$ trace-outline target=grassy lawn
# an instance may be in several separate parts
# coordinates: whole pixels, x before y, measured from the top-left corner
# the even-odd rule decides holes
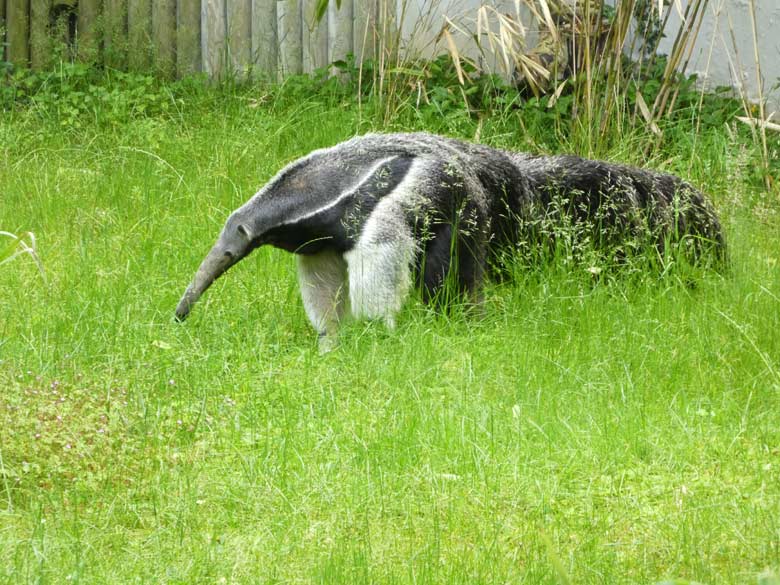
[[[412,301],[394,333],[372,324],[348,325],[337,350],[321,357],[299,299],[292,255],[261,248],[213,286],[184,325],[172,322],[174,305],[229,214],[284,164],[305,153],[374,128],[372,118],[352,103],[291,99],[282,106],[246,95],[214,94],[206,105],[176,102],[162,114],[74,128],[23,110],[0,117],[0,230],[35,233],[47,283],[26,254],[0,268],[0,580],[11,583],[650,583],[676,579],[712,584],[771,582],[780,565],[780,222],[777,193],[762,196],[752,174],[758,163],[749,137],[724,127],[694,135],[684,130],[648,160],[630,139],[615,142],[602,156],[679,173],[711,193],[725,225],[733,265],[725,275],[707,271],[690,287],[673,277],[616,276],[596,284],[582,266],[520,271],[514,281],[488,287],[484,316],[439,316]],[[479,124],[480,140],[495,146],[560,151],[566,148],[509,116]],[[392,128],[440,131],[473,139],[478,124],[406,118]]]

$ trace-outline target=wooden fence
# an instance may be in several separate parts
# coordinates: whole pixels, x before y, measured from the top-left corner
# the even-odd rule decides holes
[[[203,71],[216,79],[229,73],[242,77],[260,72],[283,75],[314,71],[352,53],[359,59],[373,55],[381,7],[387,4],[386,0],[342,0],[340,10],[332,0],[326,16],[316,23],[314,16],[318,0],[0,0],[0,39],[4,46],[0,58],[21,66],[45,68],[65,56],[126,70],[153,71],[172,77]]]

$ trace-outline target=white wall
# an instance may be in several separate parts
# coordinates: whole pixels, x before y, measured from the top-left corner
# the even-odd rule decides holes
[[[756,100],[759,96],[754,53],[754,38],[751,21],[749,0],[711,0],[688,69],[688,73],[696,73],[705,87],[712,88],[719,86],[744,87],[751,99]],[[780,115],[780,91],[772,88],[778,83],[780,76],[780,0],[755,0],[758,49],[763,77],[764,94],[769,96],[768,114],[776,109]],[[674,10],[669,23],[669,30],[677,30],[680,25],[680,18]],[[665,38],[660,45],[661,53],[668,53],[674,38]]]
[[[751,20],[748,0],[710,0],[688,68],[688,73],[696,73],[705,87],[728,86],[738,88],[741,83],[753,101],[758,98],[758,84],[756,80]],[[477,9],[481,4],[489,4],[507,13],[515,14],[515,0],[406,0],[409,5],[403,23],[404,39],[414,39],[412,50],[428,55],[446,50],[446,45],[441,41],[436,45],[433,40],[442,28],[444,13],[456,22],[474,27]],[[780,80],[780,0],[755,0],[758,44],[763,78],[764,95],[769,97],[768,113],[777,110],[780,119],[780,89],[774,88]],[[660,53],[668,53],[682,21],[674,9],[667,28],[668,36],[661,42]],[[467,49],[472,44],[462,39],[458,42],[472,58],[476,53]],[[689,0],[680,0],[683,11]],[[400,17],[400,7],[405,0],[398,0]]]

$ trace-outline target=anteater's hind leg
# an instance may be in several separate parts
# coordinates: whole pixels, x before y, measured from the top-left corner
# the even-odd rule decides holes
[[[480,233],[448,224],[441,224],[436,228],[426,246],[421,268],[423,301],[442,309],[456,299],[479,303],[484,273],[486,248]]]
[[[329,351],[333,347],[339,325],[347,310],[348,301],[347,284],[347,265],[341,254],[333,251],[325,251],[312,255],[298,255],[298,274],[301,295],[306,313],[310,321],[320,335],[319,346],[321,352]]]

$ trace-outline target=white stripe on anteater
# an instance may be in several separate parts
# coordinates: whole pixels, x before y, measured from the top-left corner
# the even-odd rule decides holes
[[[333,201],[319,208],[301,215],[292,219],[286,220],[280,225],[292,225],[316,216],[334,208],[341,202],[349,197],[354,196],[357,192],[380,168],[398,157],[393,156],[382,159],[371,167],[368,171],[363,174],[355,184],[351,185],[345,190],[340,193]]]
[[[420,191],[423,185],[423,163],[416,159],[401,183],[391,192],[381,199],[365,222],[360,236],[353,249],[344,254],[348,268],[350,298],[352,313],[355,318],[383,319],[389,328],[394,327],[395,314],[400,310],[412,284],[412,268],[418,248],[408,217],[424,204],[424,195]]]

